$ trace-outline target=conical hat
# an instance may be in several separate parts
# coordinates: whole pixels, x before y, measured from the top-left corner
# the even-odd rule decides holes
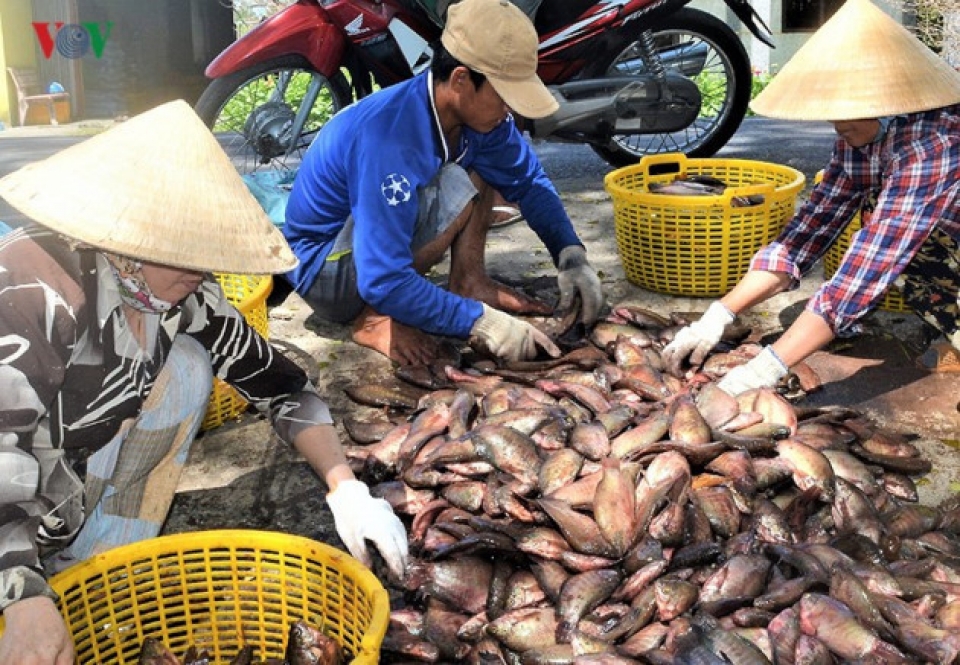
[[[0,196],[33,220],[67,237],[96,248],[137,259],[192,270],[248,274],[268,274],[288,271],[297,265],[297,260],[283,237],[254,198],[214,136],[185,101],[178,100],[157,107],[41,161],[26,166],[0,180]]]
[[[845,4],[803,45],[750,106],[758,114],[783,119],[835,121],[873,118],[933,109],[960,102],[960,74],[909,32],[868,0],[848,0]]]

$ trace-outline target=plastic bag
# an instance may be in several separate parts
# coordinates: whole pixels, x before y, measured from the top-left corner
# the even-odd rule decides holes
[[[262,171],[241,176],[249,190],[257,200],[275,226],[282,227],[285,221],[285,210],[290,194],[291,187],[296,175],[295,171]]]

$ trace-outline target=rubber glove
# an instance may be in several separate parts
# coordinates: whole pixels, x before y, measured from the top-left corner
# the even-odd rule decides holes
[[[334,517],[336,530],[352,556],[369,568],[373,564],[365,542],[369,540],[374,543],[393,574],[399,579],[403,579],[408,557],[408,540],[405,528],[386,500],[372,497],[366,484],[357,480],[344,480],[339,483],[334,491],[327,495],[327,501]]]
[[[789,369],[770,346],[766,346],[758,355],[746,363],[731,370],[725,375],[717,385],[723,390],[732,396],[736,396],[750,389],[774,386],[788,373]]]
[[[572,245],[563,249],[559,255],[558,270],[558,283],[560,294],[558,309],[562,311],[569,309],[573,303],[574,296],[579,293],[582,305],[581,319],[585,325],[590,326],[597,320],[604,301],[600,279],[596,272],[588,262],[586,256],[586,251],[582,246]]]
[[[714,301],[700,319],[678,331],[673,340],[664,348],[662,355],[667,366],[674,375],[679,374],[681,362],[689,356],[691,365],[698,366],[702,364],[706,356],[719,342],[727,325],[733,321],[735,316],[728,308],[719,301]]]
[[[533,359],[537,354],[537,346],[541,347],[554,358],[562,354],[560,350],[547,335],[530,324],[501,311],[483,304],[483,313],[476,321],[471,331],[471,342],[478,341],[491,353],[500,358],[510,361]]]

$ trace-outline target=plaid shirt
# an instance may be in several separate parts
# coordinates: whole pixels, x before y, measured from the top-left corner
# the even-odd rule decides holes
[[[805,308],[823,317],[838,336],[857,332],[856,322],[875,306],[936,227],[960,241],[960,208],[958,202],[960,163],[960,105],[894,117],[881,137],[859,149],[838,138],[821,183],[814,188],[809,199],[775,241],[755,254],[750,269],[791,274],[793,289],[799,285],[799,278],[813,267],[867,201],[877,201],[871,215],[864,211],[863,228],[855,233],[836,274],[819,288]]]

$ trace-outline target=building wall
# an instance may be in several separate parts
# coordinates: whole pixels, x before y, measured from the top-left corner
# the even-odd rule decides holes
[[[6,71],[6,66],[35,67],[43,84],[60,81],[71,95],[73,119],[108,118],[136,114],[165,101],[182,98],[193,105],[208,83],[203,73],[205,66],[234,39],[232,9],[218,0],[0,0],[0,119],[7,125],[16,114],[16,97]],[[45,58],[31,22],[49,22],[51,36],[56,37],[55,22],[71,25],[94,23],[105,38],[99,58],[91,47],[79,57],[66,57],[56,48]],[[107,34],[107,22],[112,23]]]
[[[766,24],[770,27],[776,48],[772,49],[755,38],[740,22],[722,0],[694,0],[690,5],[717,16],[736,28],[749,54],[754,71],[765,73],[776,73],[806,41],[814,31],[810,30],[784,32],[782,28],[783,24],[783,8],[785,0],[751,0],[752,5]],[[902,12],[883,0],[872,0],[881,8],[899,21],[906,23],[907,19]]]
[[[15,90],[7,73],[7,67],[20,67],[31,68],[37,66],[35,51],[33,43],[34,38],[31,27],[32,13],[30,0],[0,0],[0,78],[0,119],[7,127],[16,124],[17,110]]]
[[[221,2],[204,0],[78,0],[80,21],[113,22],[111,37],[101,58],[83,58],[83,73],[85,100],[83,112],[85,117],[112,117],[135,114],[163,102],[181,98],[193,105],[207,84],[203,71],[207,63],[233,40],[233,12]]]

